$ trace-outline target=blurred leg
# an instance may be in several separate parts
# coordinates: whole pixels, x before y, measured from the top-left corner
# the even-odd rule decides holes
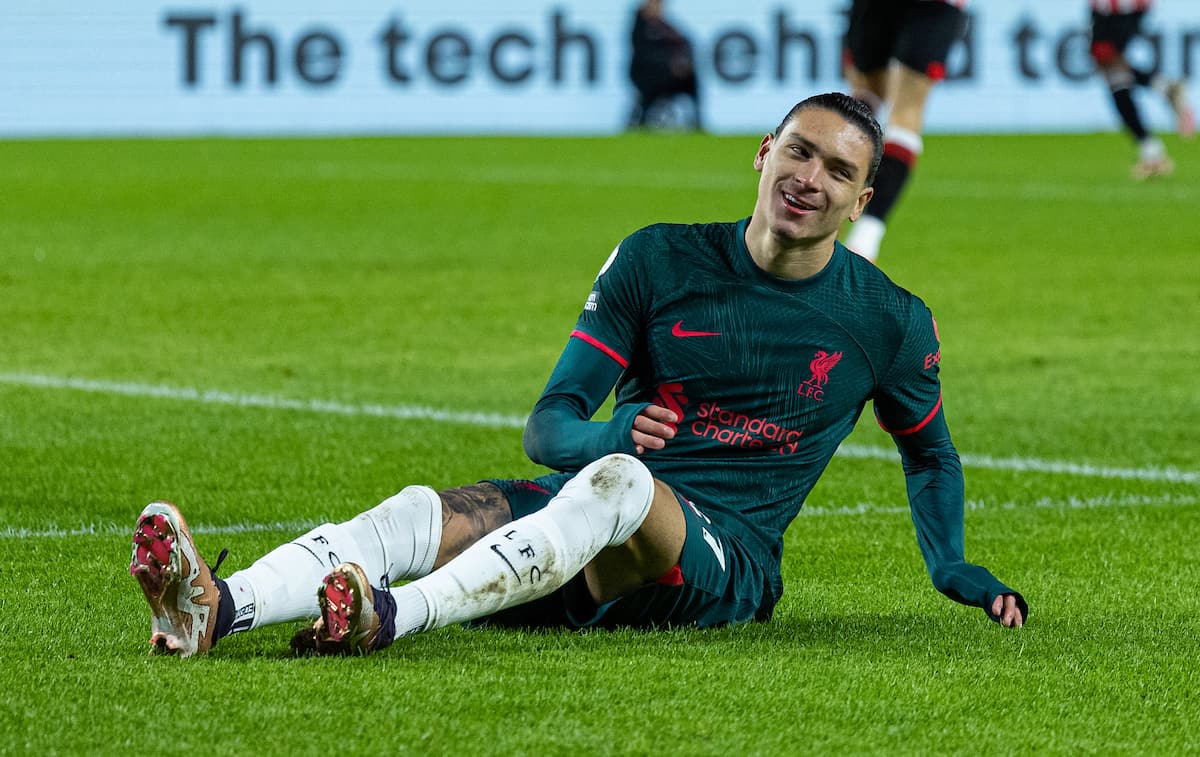
[[[886,219],[898,200],[923,149],[922,132],[924,107],[936,81],[902,64],[894,69],[892,83],[894,95],[884,134],[884,154],[874,183],[875,193],[861,218],[853,224],[846,240],[847,247],[871,261],[876,261],[886,228]]]

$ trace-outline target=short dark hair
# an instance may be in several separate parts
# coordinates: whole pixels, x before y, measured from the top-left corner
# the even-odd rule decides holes
[[[817,108],[828,110],[838,114],[862,131],[872,143],[873,153],[865,185],[871,187],[883,155],[883,139],[881,127],[867,104],[858,99],[840,92],[832,92],[810,96],[794,105],[775,129],[773,135],[777,139],[787,124],[803,110]]]

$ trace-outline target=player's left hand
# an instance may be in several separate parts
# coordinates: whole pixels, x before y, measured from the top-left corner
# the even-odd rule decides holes
[[[1018,602],[1018,595],[1010,593],[997,596],[992,604],[991,613],[1004,627],[1023,627],[1024,620],[1023,603]]]
[[[647,450],[656,450],[664,448],[666,443],[675,436],[675,425],[680,420],[674,412],[666,408],[651,404],[641,410],[634,420],[631,435],[635,444],[636,454],[641,455]]]

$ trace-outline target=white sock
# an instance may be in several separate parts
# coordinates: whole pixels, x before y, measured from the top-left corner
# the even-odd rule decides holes
[[[235,620],[233,631],[243,631],[271,624],[318,617],[317,588],[332,568],[344,561],[359,561],[369,575],[382,575],[382,547],[370,522],[356,519],[342,524],[323,524],[299,538],[278,547],[246,568],[231,575],[226,581],[235,602]]]
[[[923,153],[923,139],[920,133],[907,128],[893,125],[888,125],[884,130],[884,139],[885,145],[889,143],[900,146],[917,157]]]
[[[365,519],[371,523],[383,548],[382,565],[373,572],[365,565],[361,565],[368,576],[373,578],[387,574],[389,584],[397,580],[423,577],[431,571],[441,542],[442,526],[442,500],[432,488],[425,486],[409,486],[355,519]]]
[[[881,219],[864,213],[858,220],[852,223],[844,244],[848,249],[873,262],[877,260],[882,239],[885,233],[886,225]]]
[[[1161,160],[1166,157],[1166,151],[1165,146],[1161,139],[1155,136],[1150,136],[1139,142],[1139,160],[1149,162]]]
[[[543,509],[493,531],[432,574],[391,591],[398,604],[395,625],[397,636],[419,630],[428,630],[481,617],[542,597],[566,584],[605,547],[623,544],[642,525],[655,493],[651,474],[641,462],[629,455],[617,454],[601,458],[582,469]]]
[[[410,486],[368,511],[342,524],[324,524],[288,544],[280,546],[245,569],[232,574],[226,581],[234,601],[234,623],[231,633],[266,625],[318,617],[317,587],[332,568],[343,562],[357,562],[374,584],[387,575],[387,582],[426,575],[432,568],[441,538],[442,514],[440,497],[429,487]]]

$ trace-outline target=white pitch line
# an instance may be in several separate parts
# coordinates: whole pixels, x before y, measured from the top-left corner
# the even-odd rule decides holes
[[[368,416],[410,420],[427,420],[494,428],[524,428],[526,417],[491,413],[458,412],[417,405],[390,405],[349,403],[316,399],[302,400],[273,395],[252,394],[188,387],[176,387],[128,382],[117,382],[37,374],[0,372],[0,383],[40,388],[65,389],[104,394],[185,401],[206,404],[300,411],[351,416]]]
[[[12,527],[0,528],[0,539],[43,538],[65,538],[85,536],[128,536],[132,534],[134,521],[127,523],[91,523],[72,527],[52,525],[40,529]],[[194,533],[220,535],[274,532],[292,533],[299,537],[320,523],[313,521],[279,521],[264,523],[239,523],[216,526],[197,524],[189,524],[189,530]]]
[[[366,416],[410,420],[425,420],[492,428],[520,429],[525,426],[526,416],[491,413],[453,411],[418,405],[398,405],[366,404],[314,399],[297,399],[267,394],[248,394],[217,390],[88,379],[16,372],[0,372],[0,383],[38,388],[75,390],[93,393],[183,401],[207,404],[309,412],[350,416]],[[1066,475],[1096,478],[1193,484],[1200,483],[1200,472],[1182,470],[1172,467],[1120,467],[1023,457],[999,457],[968,453],[960,455],[963,466],[1017,472]],[[840,456],[859,459],[897,460],[895,449],[843,443],[837,452]]]
[[[1027,510],[1031,509],[1074,510],[1162,506],[1173,507],[1188,507],[1200,504],[1200,496],[1183,494],[1149,495],[1109,493],[1090,497],[1078,497],[1056,498],[1045,497],[1023,502],[968,499],[965,504],[965,510],[973,512],[995,510]],[[847,516],[910,513],[908,505],[871,503],[859,503],[854,505],[835,506],[805,505],[800,512],[800,517]]]
[[[960,460],[965,467],[969,467],[1016,472],[1071,475],[1086,477],[1144,481],[1160,481],[1172,483],[1200,483],[1200,472],[1182,470],[1172,467],[1118,467],[1020,457],[996,457],[982,454],[960,453]],[[842,444],[837,454],[845,457],[863,459],[896,460],[898,454],[894,449],[848,444]]]
[[[972,512],[1002,510],[1074,510],[1153,507],[1191,507],[1200,504],[1200,496],[1179,494],[1147,495],[1110,493],[1093,497],[1045,498],[1023,502],[1007,501],[967,500],[966,509]],[[52,525],[41,528],[0,527],[0,539],[53,538],[130,536],[134,523],[93,523],[72,527]],[[318,525],[317,521],[279,521],[264,523],[246,522],[222,525],[191,524],[190,529],[194,534],[211,535],[234,535],[256,533],[282,533],[286,536],[299,536]],[[807,505],[800,510],[800,517],[836,517],[878,515],[894,516],[909,513],[909,507],[892,503],[867,502],[843,506]]]

